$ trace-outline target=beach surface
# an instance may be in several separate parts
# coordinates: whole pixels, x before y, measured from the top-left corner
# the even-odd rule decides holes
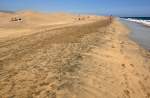
[[[45,14],[34,12],[19,12],[17,13],[0,13],[0,84],[0,98],[150,98],[150,53],[139,46],[134,42],[128,38],[129,29],[122,24],[115,18],[110,22],[110,17],[99,16],[85,15],[75,15],[64,13],[59,13]],[[22,18],[19,20],[11,20],[12,17],[17,17]]]

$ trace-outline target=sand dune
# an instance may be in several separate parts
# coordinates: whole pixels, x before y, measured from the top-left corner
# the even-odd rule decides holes
[[[45,25],[59,22],[66,22],[72,20],[73,15],[65,14],[66,13],[62,14],[56,14],[58,13],[52,14],[43,14],[36,12],[29,12],[25,11],[23,12],[19,12],[12,14],[14,13],[10,14],[6,14],[8,13],[1,14],[1,20],[3,23],[3,24],[1,23],[1,26],[5,27],[3,26],[8,25],[14,26],[15,25],[18,24],[26,27],[30,27],[30,26],[32,27],[41,25]],[[16,18],[14,17],[19,18],[23,19],[21,20],[23,21],[18,22],[13,21],[12,23],[11,19],[12,18]],[[15,24],[13,23],[15,22]],[[10,24],[14,24],[12,25]],[[5,26],[7,27],[9,26]]]
[[[90,22],[97,21],[97,19],[105,19],[105,17],[101,17],[85,15],[74,15],[66,13],[49,13],[51,14],[45,13],[46,14],[42,13],[29,11],[20,11],[22,12],[10,13],[0,13],[0,37],[19,37],[17,36],[32,34],[34,32],[41,31],[42,29],[44,30],[52,28],[58,26],[72,25]],[[11,21],[12,18],[19,18],[22,20],[20,21]],[[83,19],[79,22],[78,18]]]
[[[121,23],[114,19],[110,24],[109,17],[106,17],[90,16],[91,17],[66,14],[47,14],[42,15],[38,13],[26,12],[27,13],[18,12],[19,16],[23,17],[28,20],[27,24],[31,22],[30,27],[26,27],[23,22],[24,28],[16,25],[16,28],[8,27],[5,25],[1,24],[1,29],[3,29],[0,35],[0,93],[0,97],[5,98],[149,98],[150,96],[150,60],[149,62],[150,53],[149,53],[127,38],[128,33],[128,29],[124,27]],[[25,35],[22,30],[19,34],[17,29],[24,30],[29,30]],[[5,33],[8,35],[3,34],[9,30],[14,30],[13,34]],[[50,20],[54,22],[54,25],[49,25]],[[84,20],[78,20],[79,16],[80,18],[84,17]],[[57,22],[62,22],[62,24],[57,24]],[[33,23],[36,25],[32,27]],[[20,36],[16,35],[20,34]]]

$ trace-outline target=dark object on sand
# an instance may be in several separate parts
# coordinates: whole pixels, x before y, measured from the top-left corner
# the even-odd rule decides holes
[[[78,20],[81,20],[81,18],[78,18]]]
[[[11,18],[11,21],[22,21],[22,19],[20,18],[15,17]]]
[[[81,20],[85,20],[85,17],[79,17],[78,20],[80,21]]]

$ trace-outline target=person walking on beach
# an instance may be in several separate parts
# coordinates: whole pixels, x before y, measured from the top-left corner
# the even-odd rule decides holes
[[[111,14],[109,17],[109,23],[110,25],[113,19],[113,16]]]

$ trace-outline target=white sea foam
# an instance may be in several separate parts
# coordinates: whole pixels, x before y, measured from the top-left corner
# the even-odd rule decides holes
[[[138,23],[148,26],[150,26],[150,20],[141,20],[129,18],[127,19],[126,20]]]

